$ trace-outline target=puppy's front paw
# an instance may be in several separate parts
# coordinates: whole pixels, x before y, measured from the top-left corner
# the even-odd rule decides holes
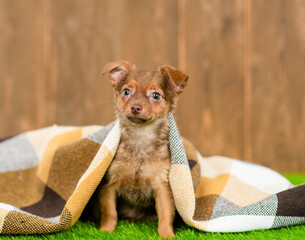
[[[162,238],[174,238],[175,236],[174,232],[173,232],[172,228],[168,227],[159,227],[158,230],[159,234],[161,237]]]
[[[114,231],[116,226],[116,222],[110,221],[106,222],[102,222],[99,229],[101,231],[108,232],[112,232]]]

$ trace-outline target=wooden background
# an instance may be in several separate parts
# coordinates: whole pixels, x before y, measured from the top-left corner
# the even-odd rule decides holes
[[[106,124],[114,119],[112,93],[107,79],[99,75],[104,64],[110,61],[125,59],[141,68],[156,69],[159,65],[168,64],[174,66],[186,72],[190,77],[189,85],[182,95],[175,115],[183,135],[192,141],[204,155],[217,154],[246,160],[261,164],[282,172],[300,172],[305,170],[305,0],[134,0],[0,0],[0,137],[47,126],[55,123],[68,125]]]

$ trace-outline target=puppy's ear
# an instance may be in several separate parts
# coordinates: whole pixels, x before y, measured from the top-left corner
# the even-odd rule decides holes
[[[103,69],[102,75],[106,73],[107,71],[110,75],[110,81],[113,87],[117,87],[118,84],[124,80],[125,80],[129,73],[131,69],[131,68],[130,64],[126,61],[120,61],[118,62],[112,62],[105,65]]]
[[[164,74],[167,81],[172,91],[173,91],[176,93],[181,93],[184,89],[186,86],[188,80],[188,76],[181,71],[172,67],[166,65],[161,67],[160,66],[159,71],[163,74]]]

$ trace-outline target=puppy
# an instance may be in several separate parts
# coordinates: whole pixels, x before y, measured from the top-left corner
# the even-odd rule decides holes
[[[175,213],[175,207],[168,177],[171,161],[168,138],[169,124],[167,116],[175,107],[179,95],[185,88],[188,78],[184,73],[169,66],[162,66],[156,71],[139,70],[127,62],[122,61],[106,64],[103,73],[109,73],[111,83],[115,93],[116,109],[117,117],[120,121],[121,137],[117,152],[105,175],[105,181],[102,185],[99,195],[99,202],[101,210],[101,216],[100,231],[113,232],[117,224],[118,214],[126,218],[135,219],[144,218],[148,208],[154,205],[158,219],[158,232],[162,238],[175,237],[173,230],[173,221]]]

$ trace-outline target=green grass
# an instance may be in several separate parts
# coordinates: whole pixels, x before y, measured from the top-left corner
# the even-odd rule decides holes
[[[107,233],[99,232],[96,225],[94,223],[78,221],[77,224],[68,230],[62,232],[42,235],[8,235],[0,236],[0,239],[56,239],[111,239],[109,240],[118,239],[159,239],[157,231],[157,221],[147,221],[132,223],[125,221],[119,221],[118,225],[114,233]],[[219,240],[232,239],[240,239],[244,240],[249,239],[270,239],[274,240],[279,239],[283,240],[288,239],[305,239],[305,225],[291,226],[278,229],[262,230],[240,233],[212,233],[202,232],[188,226],[180,221],[175,221],[174,227],[177,240],[182,239],[186,239],[190,240],[197,239],[215,239]],[[286,174],[285,176],[294,184],[299,185],[297,184],[305,183],[305,174]]]

